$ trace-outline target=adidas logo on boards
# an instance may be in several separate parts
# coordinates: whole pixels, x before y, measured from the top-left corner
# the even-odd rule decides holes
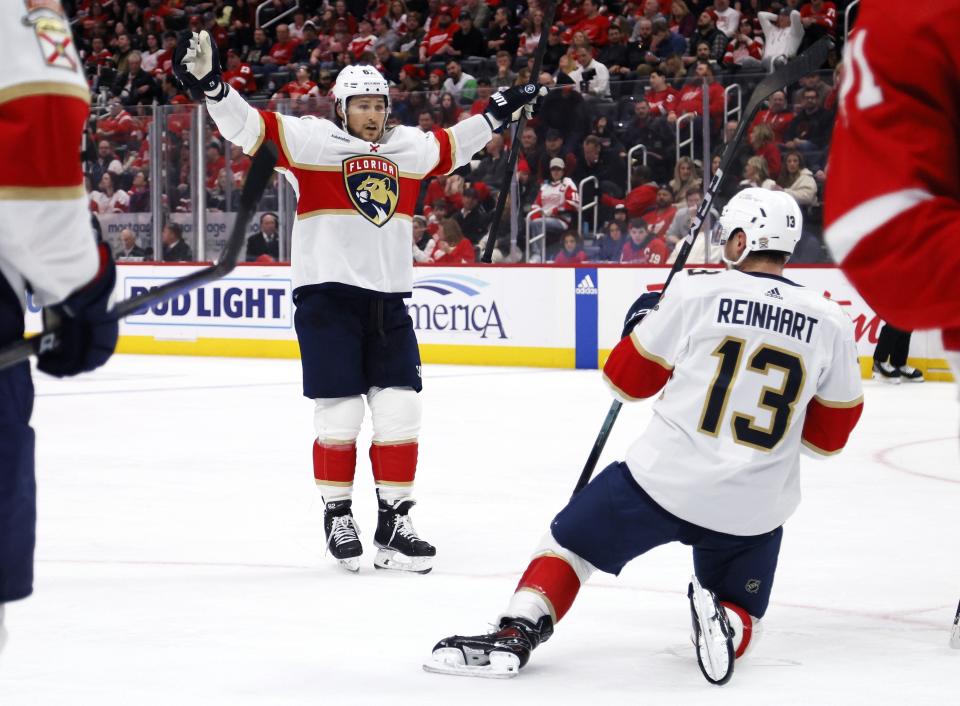
[[[765,291],[765,296],[781,300],[783,299],[777,287],[774,288],[766,292]]]
[[[577,284],[575,290],[575,294],[598,294],[598,289],[590,274],[586,274]]]

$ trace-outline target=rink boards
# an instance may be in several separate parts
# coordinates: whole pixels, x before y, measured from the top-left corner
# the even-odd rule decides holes
[[[414,270],[413,296],[406,304],[419,338],[422,358],[428,363],[576,368],[598,368],[617,342],[626,310],[640,294],[661,289],[669,269],[660,267],[591,265],[579,267],[511,266],[419,267]],[[289,358],[300,357],[294,327],[290,266],[241,265],[227,278],[124,319],[118,351],[127,353]],[[788,277],[839,302],[853,319],[864,373],[869,375],[870,359],[882,322],[835,267],[789,267]],[[201,266],[119,263],[116,297],[126,298],[195,271]],[[916,332],[911,342],[911,364],[925,371],[930,379],[950,380],[938,332]],[[27,331],[39,331],[39,313],[31,303]]]

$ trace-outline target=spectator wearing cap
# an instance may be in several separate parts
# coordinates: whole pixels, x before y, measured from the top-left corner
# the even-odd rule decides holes
[[[306,21],[302,27],[300,41],[293,54],[292,61],[297,64],[318,63],[312,60],[314,50],[321,46],[321,42],[317,30],[316,25],[311,21]]]
[[[538,114],[538,128],[545,133],[551,129],[559,131],[564,137],[563,148],[564,153],[577,151],[589,128],[589,120],[583,96],[575,89],[574,82],[566,73],[560,72],[557,77],[557,89],[551,91],[544,97],[541,109]]]
[[[437,61],[442,61],[454,55],[454,50],[452,42],[454,35],[460,27],[453,22],[450,8],[444,5],[440,8],[436,23],[431,23],[430,29],[427,33],[420,48],[420,62],[425,63],[432,60]]]
[[[545,244],[549,247],[559,239],[561,233],[567,230],[576,219],[580,204],[580,196],[576,185],[572,179],[564,176],[565,164],[561,158],[552,158],[549,165],[549,176],[541,185],[533,205],[531,220],[531,236],[537,236],[546,232]],[[541,246],[541,252],[545,249]]]
[[[513,56],[517,51],[519,39],[511,24],[511,17],[510,12],[505,6],[501,5],[496,10],[492,21],[486,32],[487,46],[486,55],[491,56],[499,56],[499,52],[503,51],[507,52],[509,56]]]
[[[601,47],[606,46],[608,39],[608,31],[610,27],[610,18],[600,14],[600,0],[583,0],[582,7],[584,15],[582,20],[568,29],[563,36],[563,40],[566,44],[571,42],[574,34],[579,31],[585,34],[591,45]]]
[[[443,90],[453,95],[456,100],[460,103],[471,105],[477,96],[477,83],[475,78],[471,75],[463,71],[462,67],[459,61],[452,59],[447,62],[446,68],[447,72],[447,77],[443,85]]]
[[[459,225],[465,237],[474,245],[478,244],[481,238],[485,235],[489,225],[489,215],[480,203],[476,189],[469,187],[462,192],[462,207],[455,212],[453,217]]]
[[[553,260],[555,264],[562,265],[572,265],[581,264],[587,261],[587,256],[583,248],[583,244],[576,230],[568,229],[563,233],[562,240],[562,248],[556,255]]]
[[[757,14],[764,37],[764,49],[761,61],[764,69],[770,71],[776,61],[789,59],[795,56],[804,37],[804,29],[800,12],[788,7],[783,7],[776,16],[770,12],[761,11]]]
[[[426,35],[426,32],[422,25],[420,13],[412,11],[407,14],[404,25],[405,29],[398,39],[398,56],[403,61],[414,62],[418,60],[419,56],[419,49]]]
[[[454,34],[452,41],[453,54],[461,59],[477,57],[483,57],[486,53],[486,44],[483,35],[475,25],[473,17],[470,13],[461,13],[458,22],[459,28]]]
[[[668,184],[661,184],[657,190],[656,202],[654,206],[643,214],[643,218],[647,222],[649,231],[656,236],[664,236],[675,217],[677,210],[674,204],[674,195]]]
[[[567,46],[563,43],[559,27],[555,25],[551,27],[548,37],[547,46],[543,58],[542,66],[544,71],[548,71],[552,74],[556,72],[559,66],[561,59],[567,54]]]
[[[242,61],[238,53],[231,48],[227,53],[227,69],[222,76],[223,81],[228,84],[235,90],[244,95],[249,95],[256,91],[256,83],[252,68],[246,63]]]
[[[578,67],[569,75],[574,82],[575,87],[580,91],[598,99],[610,99],[609,72],[606,66],[593,58],[592,49],[587,46],[577,48],[575,54]]]
[[[697,23],[697,30],[690,39],[687,55],[683,57],[683,62],[687,66],[697,63],[700,59],[697,54],[697,48],[700,43],[706,43],[709,48],[708,52],[711,60],[719,63],[725,52],[728,41],[727,35],[717,29],[716,24],[717,15],[713,9],[707,9],[700,13]]]

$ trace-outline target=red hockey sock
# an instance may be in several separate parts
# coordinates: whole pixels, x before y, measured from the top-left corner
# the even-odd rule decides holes
[[[580,587],[580,581],[572,566],[558,555],[543,555],[533,559],[520,579],[516,591],[529,590],[540,594],[549,604],[553,618],[557,622],[567,613],[576,597]]]
[[[396,444],[373,443],[370,448],[370,455],[375,483],[379,486],[409,486],[413,484],[416,470],[418,451],[418,445],[415,441]]]
[[[313,460],[315,481],[326,496],[328,493],[349,495],[354,479],[357,456],[356,444],[322,444],[315,440],[313,447]]]

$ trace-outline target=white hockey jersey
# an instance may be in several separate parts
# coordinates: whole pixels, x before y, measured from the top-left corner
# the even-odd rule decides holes
[[[80,141],[89,110],[89,92],[68,24],[59,3],[48,0],[10,0],[0,3],[0,135],[0,272],[24,303],[26,281],[32,286],[36,300],[43,305],[59,302],[95,276],[99,262],[91,227],[80,159]]]
[[[802,448],[819,457],[841,451],[862,410],[862,386],[852,323],[836,303],[783,277],[732,270],[686,270],[677,275],[659,305],[613,351],[603,370],[607,379],[622,398],[650,397],[663,386],[663,393],[655,403],[653,419],[641,437],[629,449],[626,461],[636,480],[657,503],[676,516],[703,527],[734,535],[757,535],[777,528],[793,513],[800,501],[799,454]]]
[[[448,129],[426,133],[414,127],[399,126],[387,131],[381,143],[372,143],[353,137],[330,121],[310,116],[297,118],[251,108],[237,92],[231,90],[220,103],[207,102],[209,112],[224,136],[252,155],[265,140],[276,142],[280,153],[277,168],[283,172],[297,194],[297,215],[293,230],[291,263],[294,289],[310,285],[351,288],[406,297],[412,292],[412,220],[422,178],[449,173],[466,162],[491,139],[491,130],[483,116],[474,116]]]

